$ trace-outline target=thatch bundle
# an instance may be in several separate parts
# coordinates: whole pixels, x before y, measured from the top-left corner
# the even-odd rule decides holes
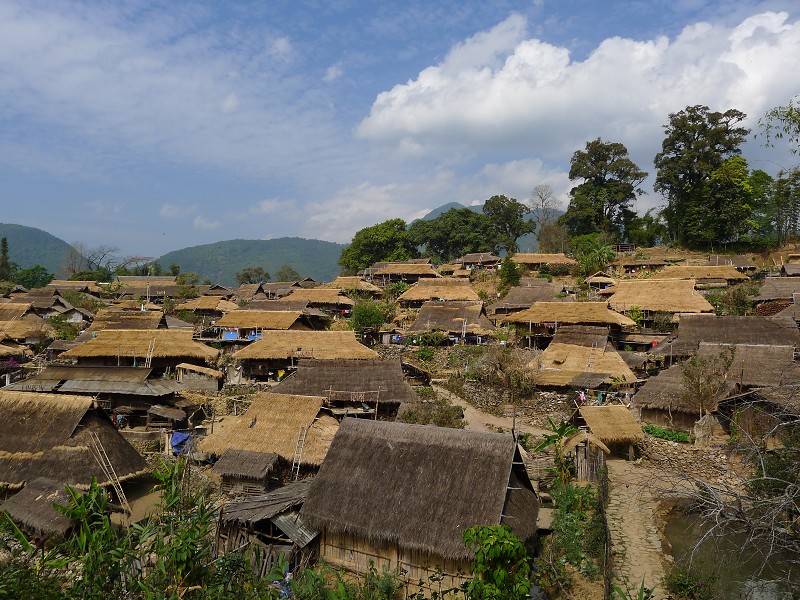
[[[469,281],[447,278],[421,279],[398,297],[398,301],[402,303],[417,302],[422,302],[430,300],[449,301],[466,301],[479,302],[480,298],[475,290],[470,286]]]
[[[579,418],[583,420],[591,433],[595,435],[606,445],[623,444],[633,444],[643,441],[645,437],[641,425],[633,417],[628,409],[622,405],[608,405],[604,406],[582,406],[577,411]]]
[[[510,257],[516,263],[529,267],[535,267],[543,265],[566,265],[570,266],[578,263],[574,260],[561,253],[517,253]]]
[[[300,514],[304,522],[320,530],[350,534],[367,539],[374,543],[397,543],[400,547],[452,560],[467,559],[472,552],[463,543],[463,532],[471,526],[507,524],[523,540],[535,532],[538,503],[524,469],[513,436],[502,434],[346,418],[342,423],[319,473],[315,478]]]
[[[302,316],[302,311],[274,310],[233,310],[215,321],[216,327],[228,327],[246,329],[287,330],[293,327]]]
[[[625,313],[636,305],[644,311],[675,313],[694,313],[713,312],[713,307],[700,293],[695,290],[695,281],[688,279],[645,279],[641,280],[621,280],[611,289],[613,293],[609,299],[609,305],[613,310]]]
[[[513,314],[502,319],[501,322],[506,323],[534,324],[551,323],[586,324],[601,324],[614,325],[622,327],[636,327],[636,323],[631,319],[609,309],[607,302],[573,302],[569,303],[557,302],[536,302],[528,309]]]
[[[495,327],[487,317],[482,302],[469,302],[449,301],[445,302],[427,301],[422,306],[414,323],[409,331],[415,333],[425,333],[439,331],[458,335],[464,333],[483,336],[494,335]]]
[[[228,449],[277,454],[289,461],[293,460],[301,428],[308,428],[302,455],[302,464],[318,465],[322,463],[339,424],[335,418],[321,413],[324,397],[304,396],[263,392],[254,396],[251,404],[242,416],[238,417],[234,423],[214,432],[200,442],[199,449],[210,454],[221,455]]]
[[[329,391],[365,392],[370,391],[379,391],[379,403],[390,403],[414,402],[418,400],[418,396],[404,378],[400,360],[349,360],[343,359],[329,360],[303,359],[298,362],[297,371],[273,388],[278,393],[327,396]]]
[[[48,477],[76,487],[86,487],[94,476],[103,486],[110,483],[92,454],[91,433],[97,434],[120,480],[143,474],[146,470],[144,460],[128,442],[122,437],[102,410],[94,408],[92,398],[84,396],[8,391],[0,391],[0,414],[4,415],[0,423],[0,482],[14,489],[38,477]]]
[[[301,331],[289,330],[283,331],[271,330],[263,332],[262,339],[256,341],[234,354],[233,358],[237,360],[287,360],[301,356],[325,359],[345,358],[350,359],[375,359],[380,356],[374,351],[361,344],[356,339],[353,331]]]
[[[159,358],[191,358],[200,359],[210,362],[215,360],[219,354],[219,350],[212,348],[192,339],[192,331],[160,329],[152,330],[106,330],[98,331],[96,337],[62,354],[63,358],[118,357],[146,357],[152,341],[152,356]]]

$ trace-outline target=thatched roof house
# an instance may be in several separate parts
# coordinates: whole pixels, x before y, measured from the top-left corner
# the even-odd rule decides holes
[[[757,270],[757,266],[753,261],[752,255],[711,255],[705,265],[706,266],[731,266],[742,272],[749,272]]]
[[[609,289],[614,292],[609,299],[609,305],[611,309],[624,314],[630,311],[632,307],[637,306],[645,312],[645,317],[653,313],[660,312],[676,314],[713,312],[714,308],[695,288],[695,280],[685,279],[646,279],[642,280],[620,280],[614,287]]]
[[[490,252],[483,253],[469,253],[457,259],[455,262],[461,266],[465,270],[469,271],[475,269],[493,269],[500,265],[503,259]]]
[[[275,330],[308,330],[312,328],[304,322],[302,311],[274,310],[233,310],[215,321],[215,327],[219,328],[223,340],[231,337],[223,335],[225,330],[233,331],[237,334],[235,339],[239,339],[242,335],[252,331]]]
[[[413,283],[425,278],[438,278],[442,277],[435,269],[428,259],[428,262],[411,261],[399,263],[389,263],[378,268],[365,270],[365,276],[378,284],[384,287],[392,283],[398,282]]]
[[[16,489],[39,477],[52,478],[71,486],[83,489],[96,477],[101,486],[111,484],[93,456],[93,436],[97,435],[120,481],[144,474],[146,470],[145,462],[135,449],[122,437],[102,410],[95,407],[91,397],[72,395],[9,391],[0,391],[0,456],[0,486]]]
[[[60,357],[74,359],[83,365],[108,366],[136,366],[145,362],[148,355],[152,356],[152,367],[157,370],[172,368],[183,362],[195,364],[211,363],[217,359],[220,351],[192,340],[192,331],[163,329],[149,330],[106,330],[98,331],[95,337],[63,353]]]
[[[357,276],[340,276],[331,282],[321,284],[318,288],[327,289],[337,289],[345,291],[354,291],[362,293],[366,293],[374,297],[383,296],[383,290],[379,287]]]
[[[277,392],[282,393],[321,396],[328,398],[329,404],[347,407],[352,411],[353,406],[361,412],[363,403],[382,412],[389,410],[395,414],[400,403],[412,403],[418,401],[418,396],[405,379],[400,360],[348,360],[344,359],[326,360],[301,359],[298,364],[297,371],[285,379],[272,389]]]
[[[777,300],[782,300],[793,301],[795,297],[800,297],[800,278],[796,277],[766,277],[763,281],[755,302],[765,302]]]
[[[651,354],[658,355],[680,357],[696,353],[702,342],[721,344],[770,345],[800,347],[800,332],[795,321],[790,317],[732,316],[700,315],[687,315],[681,317],[675,337],[667,343],[662,343],[653,350]]]
[[[209,454],[220,456],[230,450],[277,454],[290,463],[292,463],[302,428],[307,431],[300,461],[303,465],[319,466],[324,459],[339,424],[335,418],[323,412],[324,397],[261,392],[255,395],[249,408],[239,417],[225,418],[231,422],[224,422],[198,444],[198,449]]]
[[[400,304],[405,307],[420,307],[425,301],[460,301],[481,302],[480,298],[475,290],[470,286],[469,281],[447,278],[438,279],[421,279],[400,295],[397,299]]]
[[[270,489],[280,487],[280,479],[274,472],[276,465],[281,458],[278,454],[271,452],[262,452],[232,448],[225,451],[214,464],[212,470],[221,480],[221,492],[225,494],[234,495],[253,496],[266,493]]]
[[[635,420],[628,408],[622,405],[609,405],[601,406],[583,406],[578,408],[572,419],[573,424],[579,427],[585,427],[613,452],[622,450],[625,454],[631,455],[631,447],[643,441],[645,437],[640,423]]]
[[[423,304],[414,323],[408,331],[412,333],[419,333],[442,332],[460,337],[469,336],[475,336],[480,337],[494,335],[495,328],[487,316],[482,302],[446,302],[428,301]]]
[[[594,389],[616,384],[634,383],[638,378],[611,345],[606,343],[595,345],[585,345],[562,343],[556,337],[547,348],[529,363],[528,368],[534,371],[537,385],[558,388],[568,387]]]
[[[610,266],[615,273],[626,274],[634,274],[644,272],[653,272],[665,267],[668,263],[660,259],[642,259],[625,258],[614,261]]]
[[[39,477],[29,483],[20,491],[0,505],[0,511],[5,512],[16,524],[37,537],[47,538],[53,536],[64,537],[74,525],[74,521],[70,519],[57,510],[53,505],[69,506],[69,498],[66,493],[64,484],[44,477]]]
[[[572,266],[578,263],[573,259],[568,257],[562,253],[516,253],[510,257],[517,264],[528,269],[537,270],[544,265],[561,265]]]
[[[321,531],[320,557],[333,565],[358,573],[365,573],[372,561],[406,571],[409,581],[426,581],[437,567],[449,580],[445,583],[457,583],[458,574],[467,572],[471,552],[463,542],[463,531],[475,525],[508,525],[524,541],[536,532],[538,501],[523,465],[517,444],[511,435],[357,419],[344,419],[319,473],[314,480],[300,515],[304,522]]]
[[[522,325],[545,325],[556,326],[563,324],[603,325],[621,327],[636,327],[636,323],[631,319],[617,312],[610,310],[607,302],[536,302],[528,309],[513,314],[501,319],[500,323],[514,323]]]
[[[167,329],[167,324],[164,313],[160,309],[156,310],[131,310],[121,309],[115,306],[98,310],[94,317],[92,324],[87,331],[94,332],[109,329],[131,329],[144,330]]]
[[[560,288],[542,279],[542,285],[516,286],[511,288],[503,298],[487,307],[487,313],[490,319],[497,321],[504,315],[508,315],[529,308],[536,302],[574,302],[574,297],[567,297],[556,300],[556,295],[560,292]]]
[[[264,331],[262,339],[257,341],[234,354],[233,358],[237,360],[284,360],[304,358],[335,359],[375,359],[380,356],[374,351],[359,343],[352,331]]]
[[[748,276],[744,274],[732,266],[726,265],[717,266],[701,265],[675,265],[668,266],[659,273],[658,277],[661,279],[684,279],[695,280],[696,285],[711,286],[718,286],[740,282],[748,280]]]
[[[736,384],[740,388],[783,385],[800,383],[800,369],[794,359],[795,347],[791,345],[783,346],[775,344],[759,345],[738,344],[732,347],[734,352],[732,362],[727,374],[728,380]],[[701,342],[697,353],[699,357],[717,356],[728,344]]]
[[[344,311],[352,309],[355,303],[352,299],[345,295],[343,290],[332,288],[295,288],[284,298],[289,301],[307,301],[308,305],[328,311]]]
[[[177,305],[176,309],[190,311],[202,314],[213,315],[221,315],[227,312],[235,310],[239,308],[238,304],[218,295],[201,295],[196,298],[188,300]]]

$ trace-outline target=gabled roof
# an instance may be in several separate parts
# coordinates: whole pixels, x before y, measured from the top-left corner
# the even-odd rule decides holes
[[[469,281],[447,278],[428,278],[419,280],[397,298],[398,302],[415,302],[432,300],[451,301],[468,301],[477,302],[481,301],[476,291],[470,286]]]
[[[133,367],[98,367],[50,365],[41,372],[5,388],[11,390],[67,393],[82,394],[120,394],[155,397],[171,395],[183,390],[183,386],[173,379],[149,379],[152,369]]]
[[[604,406],[582,406],[576,411],[586,424],[591,432],[599,438],[605,445],[621,443],[634,444],[645,439],[641,424],[635,420],[628,409],[622,405],[608,405]]]
[[[300,515],[304,522],[318,529],[355,535],[377,542],[397,543],[400,547],[454,560],[467,559],[472,552],[463,543],[463,532],[472,526],[507,524],[523,540],[535,532],[538,503],[527,475],[521,465],[520,455],[512,435],[346,418],[339,428],[324,463],[314,480]]]
[[[158,358],[195,358],[207,361],[215,360],[219,354],[219,350],[212,348],[192,339],[192,331],[179,329],[129,330],[106,330],[96,332],[97,336],[65,352],[61,356],[65,358],[112,357],[138,357],[144,359],[148,354],[152,342],[152,356]]]
[[[722,280],[730,282],[749,280],[749,278],[732,266],[726,265],[717,266],[699,265],[691,265],[687,266],[677,265],[671,265],[662,270],[657,276],[661,279],[687,279],[700,281],[713,280]]]
[[[272,452],[261,452],[231,448],[225,451],[212,467],[212,471],[222,477],[227,476],[240,479],[250,479],[263,480],[279,459],[279,455]]]
[[[254,359],[259,360],[287,360],[291,358],[350,359],[379,359],[378,353],[368,348],[357,341],[353,331],[333,331],[269,330],[263,332],[261,340],[257,340],[233,355],[233,359],[240,360]]]
[[[439,331],[447,333],[460,334],[464,332],[476,335],[493,335],[495,327],[487,317],[482,302],[468,302],[448,301],[444,302],[432,301],[426,301],[422,306],[414,323],[409,330],[410,332],[421,333]]]
[[[547,282],[547,285],[529,286],[522,286],[512,287],[503,299],[489,306],[488,309],[491,312],[504,309],[522,309],[531,307],[536,302],[543,302],[556,301],[555,296],[560,290],[555,286]],[[574,301],[573,297],[558,300],[570,302]]]
[[[528,368],[534,371],[537,383],[544,386],[563,387],[595,387],[603,383],[612,383],[612,381],[633,382],[638,378],[614,349],[607,345],[596,347],[561,343],[554,340],[546,349],[529,363]]]
[[[768,277],[764,279],[758,294],[757,301],[784,300],[792,300],[795,294],[800,294],[800,277]]]
[[[376,294],[382,294],[383,292],[381,288],[371,283],[364,280],[360,277],[356,276],[340,276],[331,282],[321,284],[318,288],[327,289],[354,290]]]
[[[568,257],[562,253],[554,253],[550,254],[542,253],[517,253],[510,257],[514,262],[525,265],[540,265],[544,264],[553,265],[559,264],[568,265],[574,265],[578,263],[573,259]]]
[[[405,263],[390,263],[374,271],[373,276],[394,275],[409,275],[425,277],[442,277],[430,263],[403,262]]]
[[[230,418],[231,422],[211,433],[199,443],[199,449],[204,452],[220,455],[229,449],[265,453],[274,453],[289,461],[293,460],[301,428],[308,428],[303,449],[301,462],[305,464],[318,465],[322,463],[338,426],[335,418],[321,413],[324,398],[316,396],[306,396],[261,392],[254,396],[251,404],[242,416]]]
[[[711,255],[705,266],[719,266],[726,265],[741,269],[755,270],[757,267],[750,255]]]
[[[303,314],[301,311],[241,310],[233,310],[215,321],[215,326],[220,327],[247,328],[255,328],[273,330],[284,330],[289,329],[296,324]]]
[[[147,275],[145,276],[117,276],[117,281],[124,287],[132,287],[145,289],[149,286],[168,286],[177,285],[177,277],[172,275],[162,276],[153,276]]]
[[[14,522],[38,534],[48,536],[52,535],[63,536],[74,526],[74,521],[70,519],[57,510],[53,505],[69,506],[69,501],[64,484],[48,478],[40,477],[29,483],[20,491],[0,505],[0,511],[6,512]]]
[[[120,310],[115,307],[111,307],[98,310],[91,325],[87,331],[91,332],[109,329],[135,329],[139,330],[150,329],[154,330],[162,327],[166,327],[166,321],[163,311],[159,310]]]
[[[4,302],[0,301],[0,321],[4,322],[22,318],[23,316],[32,313],[32,302]]]
[[[484,253],[469,253],[459,258],[456,262],[462,264],[466,263],[471,264],[484,264],[488,263],[492,264],[502,262],[502,258],[490,252],[486,252]]]
[[[607,302],[574,302],[570,303],[556,302],[536,302],[529,308],[503,318],[500,322],[509,323],[530,323],[534,324],[547,323],[592,324],[605,324],[629,327],[636,327],[636,323],[630,318],[609,309]]]
[[[699,400],[690,396],[687,392],[684,374],[683,364],[676,364],[649,378],[634,396],[634,403],[638,408],[657,409],[699,415],[700,411]],[[718,403],[735,390],[735,384],[730,381],[726,381],[716,396],[710,400],[709,405],[702,407],[705,412],[716,410]]]
[[[92,397],[73,395],[10,391],[2,390],[0,394],[0,455],[0,482],[16,488],[38,477],[53,478],[75,487],[88,485],[95,476],[102,486],[110,483],[93,456],[91,435],[96,433],[118,476],[122,480],[142,474],[146,468],[144,460],[132,446],[122,437],[102,410],[94,408]]]
[[[331,288],[293,288],[290,293],[285,296],[287,301],[302,300],[308,301],[310,305],[354,306],[354,301],[342,293],[342,290]]]
[[[379,403],[417,402],[419,398],[405,379],[400,360],[349,360],[343,359],[329,360],[301,359],[298,364],[297,371],[285,379],[273,388],[276,392],[292,394],[327,396],[330,391],[360,392],[379,391]]]
[[[236,310],[240,307],[237,304],[217,295],[202,295],[195,298],[179,304],[176,308],[179,310],[187,310],[196,311],[201,310],[225,312]]]
[[[307,478],[284,486],[262,495],[249,497],[226,505],[219,518],[225,523],[235,523],[249,527],[253,527],[259,522],[270,519],[279,514],[291,509],[300,507],[305,501],[313,479]]]
[[[800,370],[794,360],[794,346],[766,345],[738,345],[734,347],[734,354],[731,366],[726,377],[732,382],[744,387],[761,386],[770,386],[800,383]],[[698,356],[718,356],[725,344],[701,342],[699,346]]]
[[[700,292],[695,290],[695,281],[688,279],[645,279],[641,280],[621,280],[610,290],[614,292],[609,299],[609,307],[618,312],[628,312],[633,306],[637,306],[644,310],[654,312],[681,313],[694,313],[713,312],[713,307]]]

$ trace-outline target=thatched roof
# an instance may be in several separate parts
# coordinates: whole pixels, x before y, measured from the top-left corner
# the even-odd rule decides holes
[[[189,300],[178,305],[176,309],[180,310],[199,311],[214,311],[223,312],[233,311],[239,308],[237,304],[217,295],[201,295],[196,298]]]
[[[721,266],[725,265],[740,269],[755,270],[757,267],[750,255],[711,255],[705,265],[708,266]]]
[[[645,436],[640,424],[633,417],[627,407],[620,405],[607,405],[603,406],[585,406],[578,408],[577,414],[586,424],[591,432],[599,438],[605,445],[620,444],[634,444],[644,440]]]
[[[293,288],[289,294],[284,297],[287,301],[303,300],[307,301],[310,305],[326,305],[350,307],[354,306],[354,301],[342,293],[342,290],[330,288]]]
[[[46,287],[51,289],[60,290],[70,290],[87,291],[93,293],[99,293],[102,289],[98,282],[93,280],[74,281],[70,280],[63,280],[53,279]]]
[[[409,331],[415,333],[424,333],[438,331],[447,333],[462,334],[466,323],[466,333],[476,335],[492,335],[496,329],[486,315],[482,302],[465,302],[449,301],[445,302],[427,301],[420,308],[417,318]]]
[[[785,415],[793,417],[800,416],[800,386],[794,385],[781,385],[781,386],[757,388],[751,392],[754,397],[779,407]]]
[[[609,346],[596,347],[558,343],[555,339],[546,349],[529,363],[528,368],[535,372],[536,381],[539,385],[555,387],[595,387],[603,383],[609,384],[615,381],[634,382],[637,378],[618,353]]]
[[[574,345],[601,348],[605,347],[608,342],[609,334],[609,327],[605,326],[575,325],[563,325],[558,328],[553,337],[552,342],[569,345]]]
[[[531,306],[536,302],[554,300],[556,295],[560,291],[557,287],[546,281],[545,285],[529,286],[520,286],[512,287],[506,295],[500,300],[489,307],[489,311],[501,308],[527,308]]]
[[[676,364],[648,379],[634,396],[634,404],[639,408],[658,409],[699,415],[700,411],[699,399],[691,398],[686,392],[683,364]],[[718,394],[710,401],[709,405],[702,407],[706,411],[715,410],[719,402],[735,390],[734,382],[727,381]]]
[[[151,330],[109,330],[97,331],[97,336],[62,354],[63,358],[120,357],[145,357],[148,353],[149,345],[153,342],[152,356],[156,358],[192,358],[213,361],[218,357],[220,351],[192,340],[192,331],[163,329]]]
[[[513,437],[503,434],[347,418],[342,422],[327,457],[313,483],[299,516],[317,529],[350,534],[378,542],[397,543],[400,547],[454,560],[467,559],[472,552],[463,545],[463,532],[471,526],[508,524],[522,540],[535,533],[538,503],[527,475],[520,466],[521,458]]]
[[[628,312],[633,306],[637,306],[644,310],[654,312],[683,313],[694,313],[713,312],[714,308],[695,288],[695,280],[685,279],[644,279],[642,280],[620,280],[612,289],[613,293],[609,299],[609,307],[619,312]]]
[[[183,386],[173,379],[150,379],[151,369],[135,367],[100,367],[57,365],[50,365],[41,372],[5,388],[11,390],[67,393],[82,394],[122,394],[140,396],[157,397],[171,395],[183,390]]]
[[[27,314],[24,316],[14,320],[0,321],[0,340],[9,339],[17,339],[43,337],[54,337],[55,331],[53,327],[46,321],[37,315],[33,314]]]
[[[271,330],[287,330],[293,327],[303,315],[301,311],[240,310],[239,310],[233,310],[215,321],[215,326],[220,327],[228,327],[249,329],[252,328]]]
[[[657,276],[661,279],[685,279],[696,280],[698,283],[711,280],[734,282],[747,280],[749,278],[732,266],[725,265],[719,266],[697,265],[690,265],[686,266],[678,265],[671,265],[662,270]]]
[[[438,279],[421,279],[398,297],[398,302],[416,302],[432,300],[449,301],[464,301],[481,302],[480,298],[475,290],[470,286],[469,281],[447,278]]]
[[[28,530],[40,535],[49,536],[64,536],[73,527],[74,522],[56,509],[53,505],[69,506],[69,498],[66,493],[64,484],[44,477],[39,477],[29,483],[20,491],[0,505],[0,511],[6,512],[14,522]]]
[[[800,277],[768,277],[764,279],[758,294],[757,301],[784,300],[792,300],[796,294],[800,296]]]
[[[513,314],[500,320],[504,323],[538,324],[547,323],[598,324],[616,325],[623,327],[636,327],[636,323],[631,319],[619,313],[609,310],[607,302],[574,302],[570,303],[554,302],[536,302],[528,309]]]
[[[683,315],[679,323],[676,337],[671,344],[661,344],[653,350],[653,354],[666,355],[687,355],[696,352],[701,342],[724,344],[771,345],[787,345],[800,347],[800,332],[794,319],[790,317],[732,316],[700,315]]]
[[[612,263],[615,267],[632,268],[638,267],[657,268],[666,266],[668,263],[661,259],[643,259],[623,258],[618,260],[617,260]]]
[[[794,360],[794,346],[782,346],[774,344],[766,345],[737,345],[733,346],[734,352],[733,360],[727,375],[728,379],[732,382],[744,387],[761,386],[769,386],[800,383],[800,370]],[[728,345],[724,344],[702,342],[699,346],[698,356],[717,356]]]
[[[206,367],[204,367],[188,363],[180,363],[175,366],[176,370],[180,370],[202,374],[216,379],[220,379],[224,377],[224,373],[218,370]]]
[[[348,360],[344,359],[328,360],[301,359],[296,371],[272,389],[279,393],[327,396],[330,390],[336,391],[355,392],[380,391],[379,403],[391,403],[414,402],[418,400],[418,396],[405,379],[400,360]]]
[[[408,275],[424,277],[442,277],[430,263],[421,263],[405,262],[403,263],[390,263],[374,271],[373,275],[378,277],[388,275]]]
[[[177,280],[176,276],[153,276],[147,275],[145,276],[117,276],[117,280],[121,286],[126,287],[146,289],[148,286],[152,287],[157,286],[159,287],[173,285],[177,285]]]
[[[547,254],[545,253],[518,253],[511,256],[511,259],[518,264],[529,266],[534,266],[546,264],[549,265],[574,265],[578,263],[573,259],[568,257],[562,253]]]
[[[577,446],[581,443],[587,442],[601,449],[606,454],[610,454],[610,450],[599,437],[585,430],[583,430],[561,441],[561,451],[565,454],[572,451]]]
[[[0,455],[0,482],[12,488],[20,487],[28,481],[41,477],[53,478],[75,487],[86,487],[94,476],[102,486],[110,483],[93,456],[91,434],[96,433],[118,476],[122,480],[142,474],[146,471],[145,462],[133,447],[122,437],[102,410],[95,408],[91,397],[74,395],[8,391],[2,390],[0,394]]]
[[[234,421],[216,430],[201,441],[198,446],[201,451],[219,455],[230,449],[264,453],[274,453],[289,461],[293,460],[301,428],[308,428],[302,455],[302,464],[319,465],[324,459],[338,426],[337,419],[320,413],[325,399],[317,396],[305,396],[262,392],[255,395],[250,406],[241,417],[225,417]]]
[[[260,360],[286,360],[299,357],[329,359],[374,359],[379,358],[378,353],[359,343],[353,331],[312,331],[288,330],[284,331],[270,330],[263,332],[262,339],[256,341],[234,354],[233,358],[237,360],[255,359]]]
[[[354,290],[376,294],[382,294],[383,292],[381,288],[356,276],[340,276],[331,282],[321,284],[318,289],[327,289]]]
[[[32,302],[0,302],[0,321],[6,322],[9,321],[19,319],[24,315],[30,312],[32,308]]]
[[[237,449],[227,449],[212,467],[212,471],[221,477],[232,477],[238,479],[248,479],[263,480],[279,459],[279,455],[271,452],[260,452]]]
[[[485,253],[469,253],[457,259],[456,263],[467,264],[494,264],[502,262],[502,258],[490,252]]]
[[[166,323],[163,311],[159,310],[121,310],[115,307],[101,309],[97,312],[91,325],[87,331],[97,331],[109,329],[124,329],[153,330],[166,327]]]

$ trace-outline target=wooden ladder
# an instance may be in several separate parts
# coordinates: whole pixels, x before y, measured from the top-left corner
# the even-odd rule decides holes
[[[92,443],[91,450],[94,457],[100,466],[105,476],[111,483],[121,504],[128,514],[131,514],[131,509],[121,485],[121,483],[107,454],[96,432],[90,432],[89,436]]]
[[[155,338],[151,338],[150,343],[149,341],[148,349],[145,361],[145,368],[150,368],[151,366],[155,343]]]
[[[292,469],[291,471],[292,475],[291,479],[296,481],[299,476],[301,461],[308,430],[309,429],[303,425],[300,429],[295,449],[292,465]]]

